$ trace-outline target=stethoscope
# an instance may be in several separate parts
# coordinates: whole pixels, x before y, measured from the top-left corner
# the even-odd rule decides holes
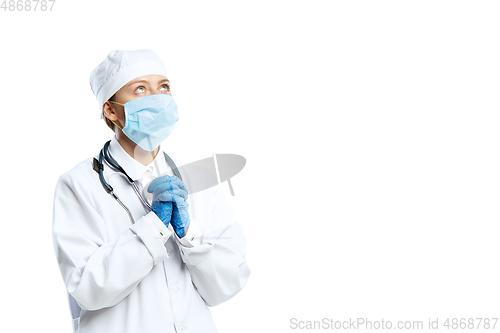
[[[128,181],[132,186],[140,199],[145,206],[151,211],[151,205],[144,198],[141,194],[137,186],[133,180],[128,175],[125,171],[119,164],[111,155],[109,152],[109,147],[110,141],[106,142],[104,146],[101,150],[99,154],[99,161],[95,157],[93,160],[93,169],[99,174],[99,178],[102,185],[104,189],[107,193],[112,195],[117,202],[122,206],[127,213],[133,225],[136,221],[128,208],[119,198],[116,194],[113,189],[106,181],[104,177],[103,170],[103,158],[111,167],[125,176]],[[175,176],[182,180],[182,178],[178,169],[172,159],[164,152],[164,156],[167,162],[172,169]]]

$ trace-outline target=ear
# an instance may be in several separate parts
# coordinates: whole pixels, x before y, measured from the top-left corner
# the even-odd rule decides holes
[[[115,110],[113,104],[108,101],[106,101],[103,105],[103,110],[104,116],[105,116],[110,120],[116,122],[117,122],[118,118],[118,116]]]

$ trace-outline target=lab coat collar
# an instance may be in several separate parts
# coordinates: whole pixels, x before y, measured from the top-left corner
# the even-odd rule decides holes
[[[133,158],[125,151],[114,135],[110,143],[109,148],[109,152],[131,178],[135,181],[143,178],[145,171],[149,169],[149,170],[154,171],[155,167],[155,161],[165,157],[163,157],[163,151],[161,145],[157,155],[153,161],[147,166],[145,166]]]

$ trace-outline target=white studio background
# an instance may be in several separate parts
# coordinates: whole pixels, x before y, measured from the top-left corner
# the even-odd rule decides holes
[[[3,153],[1,170],[4,178],[1,274],[3,308],[0,331],[28,332],[46,328],[55,333],[71,331],[65,288],[52,249],[51,227],[53,193],[58,176],[97,152],[112,133],[99,118],[97,104],[88,84],[90,72],[113,49],[153,48],[164,59],[181,118],[175,131],[165,142],[171,155],[188,162],[220,153],[237,153],[247,158],[246,168],[231,180],[236,196],[231,198],[227,184],[221,185],[248,237],[248,260],[252,273],[246,288],[235,298],[211,310],[221,333],[294,332],[291,321],[346,320],[362,317],[372,321],[422,320],[427,326],[428,318],[500,318],[499,260],[500,140],[499,92],[500,88],[500,3],[494,1],[258,1],[56,1],[51,11],[0,10],[0,85]]]

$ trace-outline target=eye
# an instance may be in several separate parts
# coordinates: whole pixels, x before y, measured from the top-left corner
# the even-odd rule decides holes
[[[145,92],[145,88],[142,86],[140,86],[136,88],[135,92],[137,93],[141,93]]]
[[[163,84],[160,88],[161,91],[165,91],[166,92],[170,90],[170,85],[168,84]]]

